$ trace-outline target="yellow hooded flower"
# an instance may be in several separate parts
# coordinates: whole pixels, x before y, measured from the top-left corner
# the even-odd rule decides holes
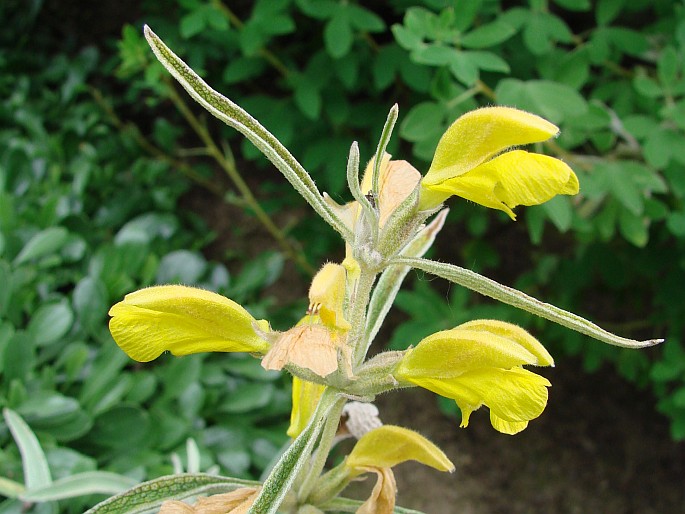
[[[151,361],[167,350],[178,356],[204,352],[236,352],[265,353],[270,345],[258,335],[255,326],[265,333],[270,329],[266,320],[257,321],[240,305],[220,295],[206,290],[178,285],[167,285],[147,288],[126,295],[124,300],[114,305],[109,311],[110,317],[109,328],[116,343],[133,359],[142,362]]]
[[[508,151],[511,147],[544,141],[557,135],[559,131],[557,127],[538,116],[509,107],[485,107],[464,114],[451,125],[439,141],[430,169],[422,181],[420,209],[432,209],[454,194],[485,206],[504,211],[514,220],[516,216],[511,209],[518,205],[537,205],[547,201],[558,194],[576,195],[579,190],[578,179],[569,166],[555,158],[519,150]]]
[[[454,465],[438,447],[419,434],[406,428],[390,425],[385,425],[372,430],[361,437],[343,464],[350,479],[366,473],[377,473],[377,482],[368,500],[357,510],[357,514],[390,514],[394,511],[396,491],[395,480],[391,468],[403,462],[414,460],[441,471],[454,471]]]
[[[308,314],[301,319],[296,326],[282,334],[262,360],[262,366],[266,369],[279,370],[289,363],[312,371],[323,378],[338,369],[338,350],[345,352],[345,336],[350,327],[344,313],[348,271],[342,264],[326,263],[315,276],[310,287]],[[325,386],[294,377],[293,382],[291,419],[287,434],[294,439],[306,426],[317,405]]]
[[[323,378],[338,369],[338,350],[345,351],[345,338],[350,326],[344,316],[344,309],[346,282],[346,269],[340,264],[326,263],[314,277],[309,294],[310,304],[307,315],[301,319],[296,326],[285,332],[277,339],[262,360],[262,367],[269,370],[279,370],[289,364],[308,369]]]
[[[461,427],[466,427],[471,413],[482,405],[489,406],[492,426],[502,433],[514,434],[526,428],[529,421],[539,416],[546,406],[548,395],[547,387],[551,385],[547,379],[522,368],[523,365],[553,366],[553,359],[542,345],[523,329],[508,323],[492,320],[477,320],[460,325],[453,329],[439,332],[425,338],[401,360],[394,374],[398,380],[415,384],[441,395],[455,400],[462,412]]]

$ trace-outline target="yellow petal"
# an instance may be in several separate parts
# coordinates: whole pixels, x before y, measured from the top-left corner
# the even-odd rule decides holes
[[[573,195],[578,193],[579,185],[577,177],[568,165],[553,157],[516,150],[505,153],[482,164],[465,174],[428,187],[438,193],[459,196],[484,206],[504,211],[513,219],[516,217],[511,209],[518,205],[537,205],[545,202],[559,194]]]
[[[325,386],[304,380],[297,377],[293,377],[292,394],[292,408],[290,421],[290,425],[286,434],[292,438],[296,438],[306,426],[309,420],[314,412],[324,390]]]
[[[541,343],[524,329],[514,324],[497,320],[490,320],[481,319],[474,320],[461,324],[457,328],[463,330],[470,330],[481,331],[497,335],[512,340],[527,350],[537,358],[537,361],[531,364],[543,366],[554,366],[553,358]]]
[[[459,176],[469,171],[510,147],[543,141],[558,134],[558,128],[541,117],[509,107],[486,107],[466,113],[455,121],[443,135],[438,144],[431,166],[422,183],[426,185],[433,185],[441,183],[450,178]]]
[[[498,431],[505,434],[510,435],[514,435],[524,430],[528,425],[528,421],[517,422],[513,422],[504,420],[498,417],[491,411],[490,414],[490,420],[493,427]]]
[[[547,379],[522,368],[505,369],[489,368],[470,371],[456,378],[438,379],[427,377],[411,381],[442,396],[455,400],[462,411],[462,427],[467,426],[470,413],[483,405],[488,406],[492,414],[504,421],[517,423],[526,422],[536,418],[542,413],[546,405],[548,397],[547,387],[551,385]],[[494,424],[495,429],[500,429]]]
[[[349,330],[350,326],[344,316],[344,307],[346,288],[346,269],[342,264],[326,263],[313,278],[309,291],[310,309],[311,313],[319,315],[324,325],[342,330]]]
[[[268,331],[268,324],[265,320],[257,321],[240,305],[218,294],[200,289],[177,285],[167,285],[143,289],[126,295],[124,300],[114,305],[109,312],[111,318],[109,328],[116,343],[133,359],[142,362],[153,360],[166,350],[176,355],[184,355],[202,352],[239,352],[264,353],[270,346],[256,334],[254,323],[263,331]]]
[[[368,432],[359,440],[345,461],[345,465],[355,473],[361,473],[360,469],[371,467],[380,468],[389,468],[406,461],[413,460],[442,471],[454,471],[454,465],[438,447],[416,432],[405,428],[391,425],[385,425]]]
[[[341,342],[332,331],[322,325],[313,324],[297,325],[281,335],[281,336],[272,346],[262,360],[261,366],[268,370],[280,370],[289,363],[298,367],[308,369],[320,376],[324,377],[338,369],[337,350]]]
[[[370,496],[359,508],[355,514],[393,514],[394,510],[397,491],[396,482],[392,470],[388,468],[369,467],[364,470],[368,472],[373,472],[377,474],[377,481]]]
[[[470,370],[489,367],[504,368],[537,363],[538,358],[527,349],[510,338],[480,330],[471,330],[458,328],[439,332],[425,338],[413,349],[407,351],[394,374],[397,378],[412,381],[426,377],[431,378],[449,378],[456,377]]]

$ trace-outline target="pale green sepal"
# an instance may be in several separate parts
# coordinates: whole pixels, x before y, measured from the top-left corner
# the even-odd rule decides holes
[[[246,111],[224,96],[214,90],[184,62],[166,46],[158,36],[146,25],[144,29],[145,37],[159,61],[197,102],[215,116],[244,135],[279,169],[290,183],[305,199],[319,215],[347,240],[351,235],[344,223],[335,215],[324,201],[313,180],[304,168],[274,136]]]
[[[387,220],[382,229],[379,241],[379,252],[385,257],[394,257],[405,245],[408,241],[418,230],[427,217],[418,212],[418,206],[421,187],[419,182],[410,194],[400,203]]]
[[[359,148],[356,140],[351,146],[348,158],[347,169],[347,180],[348,186],[353,197],[364,210],[367,219],[372,220],[370,224],[373,230],[372,238],[375,242],[377,235],[378,220],[379,216],[378,209],[374,207],[363,193],[359,179],[359,163],[360,159],[359,152]],[[347,242],[352,244],[352,241]]]
[[[380,190],[379,181],[382,159],[390,139],[399,114],[399,108],[397,104],[394,104],[391,108],[389,112],[380,137],[375,156],[372,178],[372,186],[371,191],[375,200],[378,200]]]
[[[497,282],[472,271],[458,266],[420,258],[407,258],[401,256],[393,260],[393,264],[406,265],[435,275],[507,304],[549,320],[598,340],[612,345],[629,348],[640,348],[652,346],[661,343],[664,339],[654,339],[639,341],[618,336],[575,314],[529,296],[522,292]]]
[[[26,489],[31,489],[44,487],[51,484],[52,480],[50,471],[45,454],[35,434],[18,413],[8,408],[4,408],[3,415],[6,423],[19,449],[22,459],[25,485]]]
[[[342,497],[338,497],[320,506],[324,510],[327,512],[344,512],[355,513],[364,502],[362,501],[354,500]],[[395,506],[393,513],[396,514],[424,514],[423,512],[411,509]]]
[[[164,501],[171,500],[180,500],[196,496],[225,493],[244,487],[260,487],[260,482],[203,474],[182,474],[162,477],[142,483],[122,493],[107,499],[88,510],[85,514],[151,514],[157,512]]]
[[[136,485],[138,481],[128,477],[114,473],[101,471],[79,473],[56,480],[50,485],[25,491],[20,497],[24,501],[33,503],[59,500],[94,494],[114,495],[127,490]]]
[[[278,510],[286,495],[292,486],[301,469],[309,459],[313,448],[322,431],[329,413],[336,403],[342,400],[328,388],[324,393],[318,405],[307,426],[283,454],[278,461],[264,483],[259,494],[250,508],[247,514],[275,514]]]
[[[381,327],[388,313],[407,274],[411,268],[410,266],[394,265],[386,268],[381,275],[371,297],[366,322],[366,336],[367,346],[365,350],[365,355]],[[444,209],[425,227],[419,231],[415,238],[399,253],[403,257],[421,257],[432,245],[437,235],[443,227],[449,209]]]

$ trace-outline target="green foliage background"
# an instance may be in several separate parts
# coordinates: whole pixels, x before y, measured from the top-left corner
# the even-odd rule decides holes
[[[403,348],[431,332],[477,316],[513,320],[530,328],[558,355],[581,355],[587,373],[609,362],[627,379],[655,392],[655,409],[670,417],[673,439],[685,440],[685,357],[683,347],[685,308],[685,6],[672,0],[388,1],[283,0],[248,2],[164,0],[96,7],[88,2],[34,2],[3,3],[0,67],[0,403],[21,415],[38,436],[55,479],[97,469],[113,471],[140,480],[174,471],[172,453],[186,460],[186,439],[196,441],[201,468],[242,477],[257,477],[284,442],[289,403],[288,379],[263,372],[254,360],[220,355],[168,358],[147,366],[134,365],[115,346],[106,328],[107,309],[129,291],[156,283],[198,284],[245,303],[253,313],[287,327],[302,312],[303,300],[277,303],[269,287],[294,275],[306,291],[308,265],[287,263],[294,251],[315,267],[325,259],[339,259],[342,249],[334,234],[303,209],[302,203],[251,145],[190,104],[190,117],[141,36],[145,22],[211,84],[256,116],[298,157],[324,191],[344,202],[344,166],[351,141],[359,140],[363,159],[370,157],[389,107],[397,101],[402,117],[389,151],[425,172],[441,132],[463,112],[485,104],[513,105],[542,115],[560,126],[562,137],[537,149],[565,159],[580,177],[581,195],[518,211],[518,223],[461,200],[452,201],[449,222],[433,256],[459,263],[594,320],[621,335],[637,338],[667,337],[662,347],[644,352],[615,349],[453,288],[448,294],[439,284],[416,281],[398,297],[399,325],[386,337],[390,347]],[[257,221],[218,163],[221,159],[240,174],[284,236],[283,242],[254,247],[241,225]],[[0,475],[23,484],[26,471],[8,428],[1,425]],[[188,196],[243,212],[235,224],[183,208]],[[36,510],[81,512],[93,497],[40,505]],[[231,232],[229,250],[206,252],[221,226]],[[5,483],[0,512],[20,512],[21,504]],[[202,131],[216,143],[220,158],[208,150]]]

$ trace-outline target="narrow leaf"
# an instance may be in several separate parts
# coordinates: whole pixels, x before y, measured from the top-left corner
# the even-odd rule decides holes
[[[606,343],[617,346],[629,348],[639,348],[651,346],[661,343],[664,339],[655,339],[639,341],[621,337],[607,331],[582,317],[531,297],[520,291],[503,285],[495,281],[474,272],[458,266],[419,258],[409,258],[399,257],[394,260],[394,264],[403,264],[433,274],[482,294],[531,313]]]
[[[372,193],[377,201],[380,190],[379,185],[380,167],[382,162],[382,158],[387,147],[399,114],[399,108],[397,104],[394,104],[390,110],[382,131],[376,151],[372,179]]]
[[[378,217],[377,213],[373,209],[369,201],[362,192],[359,180],[359,160],[360,162],[358,142],[354,141],[351,146],[348,158],[347,169],[347,177],[348,187],[354,198],[365,210],[368,216],[373,216]]]
[[[134,486],[138,482],[128,477],[114,473],[98,471],[80,473],[57,480],[48,486],[30,489],[21,494],[21,499],[30,502],[44,502],[94,494],[104,494],[111,495],[120,493]]]
[[[171,500],[180,500],[195,496],[224,493],[243,487],[256,487],[261,485],[259,482],[201,474],[183,474],[166,476],[140,484],[125,492],[112,497],[100,503],[86,512],[85,514],[144,514],[157,512],[164,501]]]
[[[348,235],[348,229],[324,201],[313,180],[302,166],[278,140],[252,116],[229,99],[214,90],[184,62],[166,46],[158,36],[146,25],[144,29],[145,36],[157,58],[190,95],[195,100],[213,115],[240,132],[246,137],[281,171],[294,188],[298,191],[320,216],[344,237]]]
[[[25,484],[27,489],[40,488],[53,483],[45,454],[37,438],[31,429],[19,415],[11,409],[5,408],[3,411],[4,418],[21,453]]]

